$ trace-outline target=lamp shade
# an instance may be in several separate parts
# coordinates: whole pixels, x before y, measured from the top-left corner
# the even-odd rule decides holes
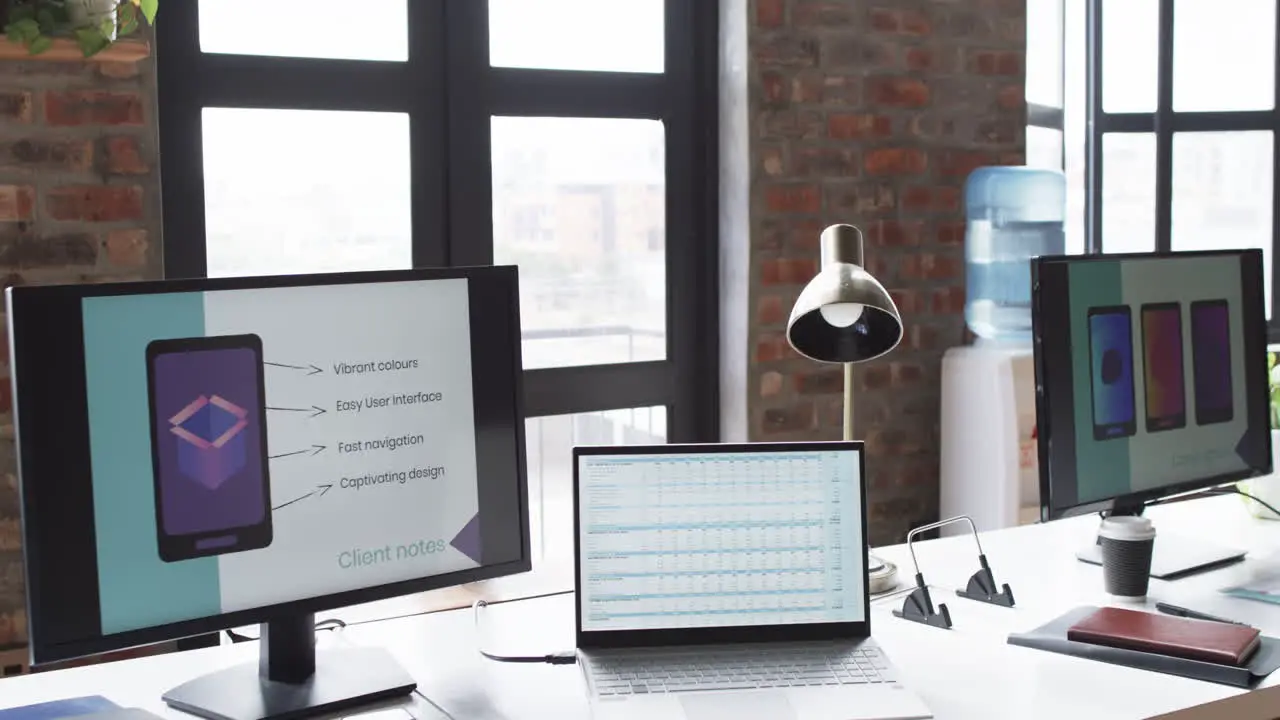
[[[883,286],[863,268],[863,245],[861,232],[852,225],[838,224],[825,228],[820,239],[822,264],[819,273],[804,287],[793,308],[787,326],[787,341],[801,355],[820,362],[849,363],[868,361],[890,352],[899,344],[903,335],[903,325],[895,304]]]

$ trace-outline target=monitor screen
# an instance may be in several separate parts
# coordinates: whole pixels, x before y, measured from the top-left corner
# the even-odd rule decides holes
[[[776,450],[763,446],[761,451],[709,451],[579,455],[577,470],[580,631],[678,630],[704,628],[858,622],[867,620],[861,449]]]
[[[99,646],[126,646],[155,637],[262,620],[253,613],[298,603],[318,610],[525,569],[527,564],[515,272],[508,267],[477,271],[416,272],[354,276],[14,289],[10,301],[33,642],[47,656],[79,654]]]
[[[1140,504],[1147,500],[1271,472],[1262,255],[1258,250],[1225,252],[1040,258],[1035,261],[1034,319],[1037,384],[1037,415],[1041,455],[1041,503],[1044,520],[1114,504]]]

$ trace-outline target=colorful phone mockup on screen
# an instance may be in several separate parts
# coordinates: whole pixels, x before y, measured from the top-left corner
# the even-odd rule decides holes
[[[152,341],[146,351],[150,411],[156,524],[160,558],[168,562],[268,547],[273,537],[267,450],[262,342],[256,334]]]
[[[1196,423],[1200,425],[1228,422],[1233,419],[1233,410],[1229,308],[1226,300],[1195,301],[1191,305],[1191,334],[1193,357],[1193,380]]]
[[[1149,433],[1185,427],[1186,422],[1186,403],[1183,352],[1182,312],[1178,302],[1142,305],[1141,312],[1146,428]]]
[[[1128,306],[1090,308],[1088,315],[1094,438],[1099,441],[1131,436],[1136,430],[1133,369],[1133,348],[1131,314]]]

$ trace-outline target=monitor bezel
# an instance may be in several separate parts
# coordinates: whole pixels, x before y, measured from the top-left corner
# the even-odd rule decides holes
[[[1175,496],[1209,489],[1268,474],[1273,468],[1263,471],[1247,469],[1071,504],[1055,504],[1052,489],[1052,465],[1050,458],[1053,429],[1046,388],[1045,354],[1042,350],[1045,330],[1042,305],[1044,298],[1040,290],[1041,275],[1045,266],[1133,260],[1152,260],[1203,257],[1229,257],[1242,258],[1252,255],[1263,276],[1260,280],[1257,299],[1265,305],[1265,276],[1267,266],[1260,248],[1230,249],[1143,253],[1123,253],[1039,256],[1031,259],[1033,360],[1035,379],[1035,396],[1040,505],[1040,520],[1044,522],[1096,512],[1122,514],[1138,512],[1152,502]],[[1260,332],[1259,345],[1265,350],[1268,344],[1265,308],[1259,322],[1254,323],[1253,332]],[[1253,361],[1259,364],[1266,378],[1266,352],[1261,352]]]
[[[864,620],[830,623],[806,623],[695,628],[625,630],[583,630],[581,593],[574,593],[575,634],[578,648],[602,649],[644,646],[676,646],[702,644],[869,638],[871,631],[870,590],[866,576],[869,563],[866,461],[865,443],[861,441],[796,441],[791,442],[737,443],[704,443],[614,446],[578,446],[573,449],[573,491],[574,575],[576,586],[581,584],[580,459],[585,456],[664,454],[743,454],[832,451],[856,453],[859,465],[859,482],[863,587],[862,600]]]
[[[514,266],[461,266],[442,268],[219,278],[166,279],[94,284],[11,286],[6,289],[11,382],[23,560],[25,569],[29,656],[34,666],[188,638],[292,616],[319,613],[531,571],[532,567],[525,431],[525,407],[520,320],[518,269]],[[57,570],[42,566],[39,547],[30,540],[41,523],[32,507],[34,493],[28,493],[22,480],[31,457],[24,452],[21,434],[22,405],[30,393],[20,386],[21,368],[31,360],[13,351],[15,334],[29,324],[44,321],[21,310],[24,304],[37,305],[47,299],[70,300],[111,296],[431,281],[447,279],[475,279],[504,282],[510,293],[510,318],[517,335],[512,339],[513,401],[517,477],[517,510],[520,520],[520,556],[515,560],[436,575],[111,634],[102,634],[79,641],[50,643],[42,641],[36,620],[44,595],[43,573]]]

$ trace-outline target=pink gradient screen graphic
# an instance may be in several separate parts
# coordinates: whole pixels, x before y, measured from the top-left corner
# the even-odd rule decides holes
[[[230,478],[243,469],[246,463],[245,430],[248,424],[246,410],[217,395],[209,396],[201,395],[169,419],[170,431],[178,440],[177,460],[179,468],[184,475],[211,490],[216,490]]]

